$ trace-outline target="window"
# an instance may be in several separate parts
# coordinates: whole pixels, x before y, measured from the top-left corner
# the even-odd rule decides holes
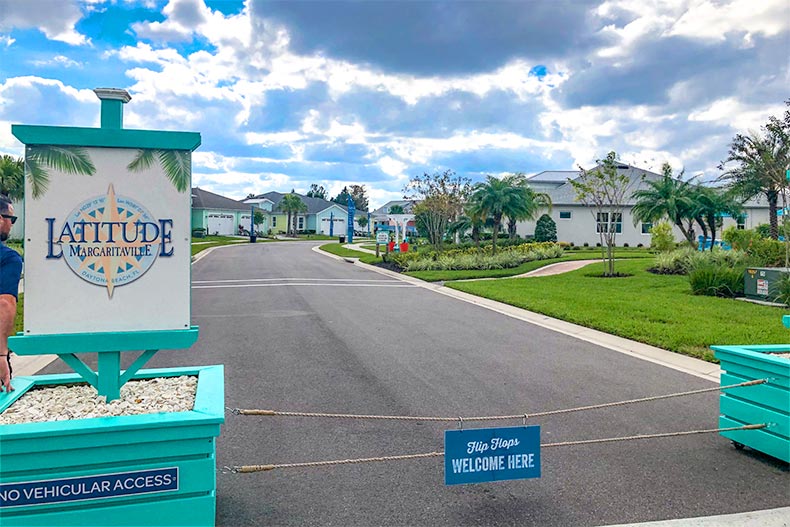
[[[736,226],[737,230],[744,230],[746,221],[745,223],[746,218],[745,215],[742,215],[736,218]]]
[[[571,211],[560,211],[559,214],[559,218],[562,219],[571,219],[572,213],[571,215]]]
[[[609,213],[605,212],[601,213],[597,213],[596,232],[608,232],[609,218]],[[612,213],[612,222],[614,225],[616,233],[622,233],[622,213]]]
[[[653,223],[642,223],[641,226],[641,234],[650,234],[650,230],[653,226]]]
[[[299,217],[298,220],[298,230],[304,230],[304,217]]]
[[[277,218],[278,217],[274,216],[272,218],[272,227],[276,227],[277,225]]]

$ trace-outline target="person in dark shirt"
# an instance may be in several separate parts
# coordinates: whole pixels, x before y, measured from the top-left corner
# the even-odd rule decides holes
[[[0,391],[10,392],[14,389],[11,385],[11,366],[7,338],[13,334],[17,307],[18,287],[22,269],[22,260],[19,254],[2,243],[8,239],[11,227],[17,219],[15,215],[13,206],[7,197],[0,195]]]

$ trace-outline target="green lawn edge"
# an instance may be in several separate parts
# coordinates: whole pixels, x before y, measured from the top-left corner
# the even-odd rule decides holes
[[[375,255],[359,251],[348,249],[343,246],[343,244],[337,243],[333,243],[331,244],[325,244],[320,246],[319,249],[331,254],[342,257],[358,258],[361,262],[374,265],[374,264],[382,262],[381,257],[376,257]]]
[[[623,278],[603,278],[591,276],[597,272],[588,267],[554,276],[512,279],[504,281],[450,282],[447,287],[511,305],[548,316],[711,362],[717,362],[709,348],[713,345],[740,345],[777,344],[788,342],[790,335],[782,324],[782,316],[788,310],[731,299],[692,295],[686,276],[658,275],[646,272],[653,260],[629,260],[617,262],[616,271],[633,275]]]

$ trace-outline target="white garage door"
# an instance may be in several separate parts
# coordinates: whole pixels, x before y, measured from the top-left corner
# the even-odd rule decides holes
[[[230,235],[235,234],[234,216],[227,214],[209,214],[207,224],[209,234]]]

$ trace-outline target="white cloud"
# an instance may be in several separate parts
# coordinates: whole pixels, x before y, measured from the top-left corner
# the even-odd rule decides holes
[[[782,105],[764,106],[751,105],[744,103],[733,97],[719,99],[702,109],[691,112],[688,117],[688,121],[710,122],[723,125],[729,125],[734,131],[743,132],[750,130],[756,131],[767,122],[768,117],[772,115],[781,115],[784,109]]]
[[[55,55],[52,59],[46,60],[35,60],[31,62],[34,66],[42,67],[45,66],[56,66],[66,68],[77,67],[75,68],[80,68],[84,65],[82,63],[75,61],[63,55]]]
[[[725,5],[716,4],[707,0],[697,0],[690,3],[688,10],[673,24],[667,34],[683,36],[696,39],[723,40],[731,33],[745,33],[745,43],[750,43],[752,35],[761,34],[771,37],[790,29],[790,4],[785,0],[734,0]]]
[[[30,1],[8,0],[0,0],[0,13],[4,14],[0,21],[0,30],[7,31],[13,28],[25,29],[35,28],[41,31],[50,39],[64,42],[74,45],[80,45],[89,43],[85,36],[75,30],[76,23],[82,18],[83,14],[77,2],[73,0],[40,0]]]
[[[4,35],[0,35],[0,45],[5,45],[5,47],[10,47],[15,41],[15,39],[14,39],[9,36]]]

